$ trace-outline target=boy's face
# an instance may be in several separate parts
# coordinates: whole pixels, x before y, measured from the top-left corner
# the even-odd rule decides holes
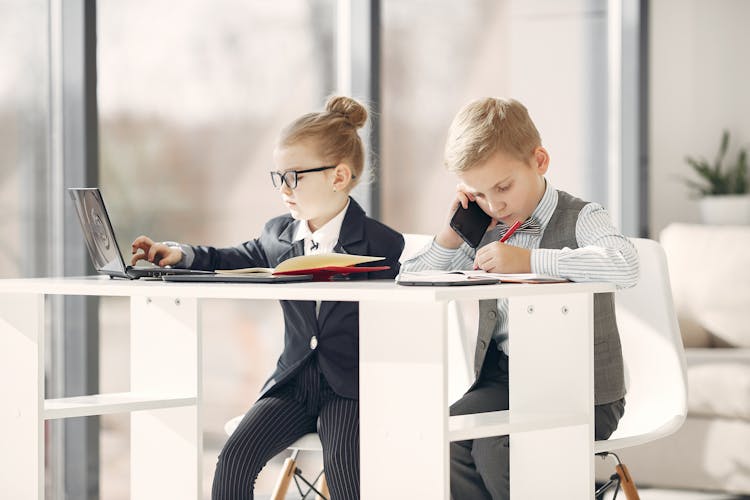
[[[545,182],[543,177],[547,170],[550,156],[542,146],[535,149],[529,159],[525,162],[503,151],[496,152],[487,160],[457,174],[466,192],[473,194],[478,204],[485,212],[496,220],[510,226],[517,220],[523,222],[531,215],[544,194]]]
[[[328,217],[331,211],[338,212],[340,202],[334,194],[334,184],[335,169],[316,171],[297,175],[297,186],[293,189],[283,183],[278,189],[284,202],[294,219],[312,221],[313,227],[319,219]],[[275,169],[279,174],[294,170],[298,171],[325,166],[329,165],[308,142],[301,142],[290,145],[280,146],[275,149],[273,155]]]

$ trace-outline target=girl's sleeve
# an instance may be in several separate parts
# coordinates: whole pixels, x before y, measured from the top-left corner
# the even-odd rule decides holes
[[[237,269],[251,267],[275,267],[270,265],[265,249],[264,240],[268,243],[270,239],[274,239],[278,231],[278,226],[275,231],[272,226],[276,223],[272,220],[267,223],[260,238],[253,239],[232,247],[219,248],[211,246],[203,246],[183,245],[182,248],[185,255],[183,259],[184,265],[192,269],[213,271],[217,269]]]
[[[209,246],[191,246],[184,250],[186,254],[185,259],[187,265],[189,250],[192,250],[193,256],[192,262],[188,265],[191,269],[206,270],[212,271],[218,269],[237,269],[251,267],[270,267],[260,239],[254,239],[232,247],[220,248]]]

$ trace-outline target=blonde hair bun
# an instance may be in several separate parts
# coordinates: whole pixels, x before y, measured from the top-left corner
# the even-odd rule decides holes
[[[301,141],[310,141],[309,144],[314,147],[320,161],[325,161],[324,165],[336,165],[345,161],[352,171],[352,181],[347,189],[349,191],[362,179],[365,165],[364,146],[358,131],[366,122],[368,115],[367,109],[354,99],[344,96],[333,96],[328,98],[324,111],[308,113],[298,118],[285,127],[279,135],[278,144],[283,147],[293,145]]]
[[[329,112],[342,114],[348,122],[356,128],[361,128],[366,123],[368,115],[367,109],[357,101],[349,97],[343,96],[332,96],[327,100],[325,109]]]

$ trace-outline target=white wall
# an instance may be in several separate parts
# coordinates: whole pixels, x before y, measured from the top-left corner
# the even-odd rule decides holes
[[[607,128],[607,5],[605,0],[513,0],[511,4],[511,66],[510,77],[511,95],[526,105],[541,135],[543,144],[550,153],[551,161],[548,177],[554,186],[589,201],[596,201],[608,206]]]
[[[732,134],[729,156],[736,158],[737,148],[750,146],[750,30],[750,0],[652,0],[650,14],[650,80],[649,84],[650,114],[649,150],[650,162],[650,235],[655,236],[670,222],[698,222],[697,201],[690,199],[688,189],[677,179],[681,176],[690,176],[689,168],[684,161],[685,155],[714,157],[719,145],[722,129],[728,128]]]

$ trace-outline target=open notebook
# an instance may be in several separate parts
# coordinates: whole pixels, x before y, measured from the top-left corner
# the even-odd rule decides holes
[[[278,276],[312,275],[314,281],[329,281],[333,275],[381,271],[389,269],[389,266],[358,266],[362,264],[383,260],[383,257],[364,256],[335,253],[323,253],[325,254],[304,255],[290,258],[280,263],[274,268],[253,268],[217,270],[217,275],[247,276],[257,275]]]
[[[264,268],[260,267],[216,270],[214,275],[206,276],[173,276],[165,277],[165,281],[180,282],[200,282],[273,283],[307,281],[328,281],[335,275],[346,275],[352,273],[370,272],[387,270],[390,266],[356,266],[360,264],[382,260],[383,257],[364,256],[334,253],[326,253],[293,257],[282,262],[274,268]]]
[[[398,284],[420,286],[445,286],[511,283],[527,283],[531,284],[550,283],[561,283],[569,281],[562,278],[545,275],[530,273],[513,274],[491,273],[480,270],[475,271],[467,270],[446,271],[436,270],[424,270],[426,271],[401,272],[396,280]]]

